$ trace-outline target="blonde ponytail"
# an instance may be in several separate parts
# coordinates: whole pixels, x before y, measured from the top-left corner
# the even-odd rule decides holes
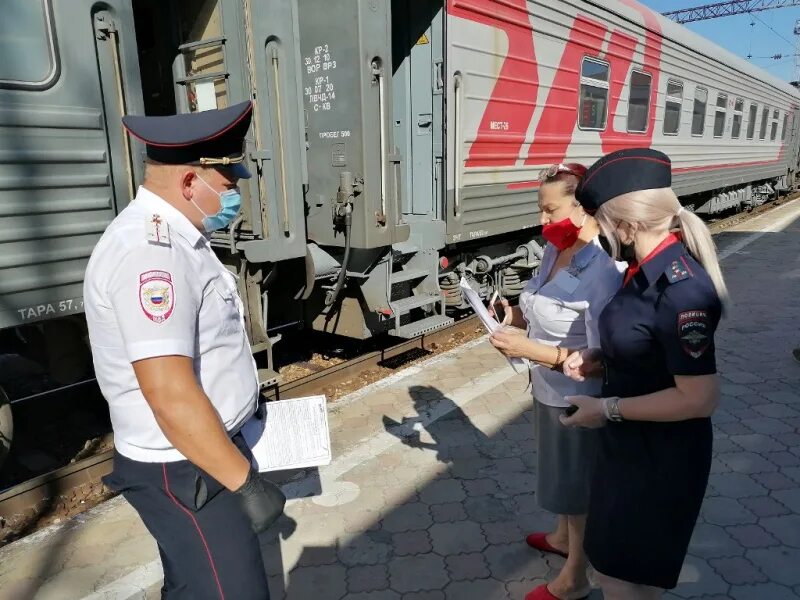
[[[729,295],[718,260],[715,244],[705,223],[695,214],[686,210],[680,210],[677,216],[679,226],[685,245],[694,258],[703,266],[713,283],[722,304],[726,305],[729,301]]]
[[[729,303],[729,296],[719,263],[714,242],[706,225],[698,216],[682,208],[677,196],[671,188],[660,188],[633,192],[620,196],[601,205],[595,216],[603,233],[609,241],[616,259],[620,245],[615,232],[618,222],[636,223],[645,231],[679,231],[688,250],[707,272],[723,305]]]

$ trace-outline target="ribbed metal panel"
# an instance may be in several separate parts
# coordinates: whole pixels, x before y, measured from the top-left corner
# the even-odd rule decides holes
[[[12,126],[8,115],[19,116],[21,111],[6,111],[0,131],[0,295],[5,306],[16,308],[15,312],[3,314],[0,324],[10,325],[9,319],[32,320],[33,316],[54,316],[41,312],[40,306],[58,307],[59,301],[79,298],[85,267],[94,245],[114,216],[107,144],[97,113],[66,111],[60,115],[33,110]],[[80,124],[91,128],[79,129]],[[38,112],[41,119],[32,117]]]
[[[111,149],[107,128],[113,126],[116,140],[120,126],[118,114],[106,111],[119,109],[114,91],[114,70],[107,68],[114,56],[107,43],[95,35],[92,18],[95,5],[89,0],[53,1],[54,26],[57,34],[60,68],[59,78],[50,88],[39,90],[0,89],[0,328],[76,312],[82,309],[82,283],[88,259],[96,243],[117,212],[117,206],[128,201],[118,198],[114,186],[117,169],[124,168],[122,149]],[[111,0],[121,33],[132,28],[129,5]],[[120,44],[128,44],[135,38],[123,34]],[[128,70],[123,77],[133,84],[137,83]]]

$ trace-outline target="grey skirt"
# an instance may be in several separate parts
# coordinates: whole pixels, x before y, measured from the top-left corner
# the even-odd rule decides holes
[[[534,400],[535,431],[537,446],[537,497],[539,506],[548,511],[562,515],[581,515],[587,513],[592,471],[596,455],[596,430],[590,429],[565,427],[558,419],[565,409],[546,405]]]

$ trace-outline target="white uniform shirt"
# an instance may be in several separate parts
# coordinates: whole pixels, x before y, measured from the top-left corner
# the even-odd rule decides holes
[[[627,263],[615,261],[604,251],[597,238],[582,248],[573,257],[568,267],[562,268],[551,280],[547,281],[558,255],[557,249],[551,244],[547,243],[538,274],[529,281],[520,297],[520,306],[528,327],[528,337],[543,344],[574,349],[600,346],[596,318],[621,286]],[[545,405],[557,407],[568,407],[563,396],[574,395],[598,396],[601,390],[601,381],[597,379],[575,382],[561,373],[531,362],[533,396]]]
[[[88,263],[84,286],[84,303],[97,380],[109,406],[117,450],[126,457],[143,462],[169,462],[186,459],[165,437],[141,391],[131,363],[142,359],[170,355],[192,357],[196,377],[229,432],[238,429],[256,410],[259,389],[257,370],[245,331],[242,304],[237,291],[235,276],[223,266],[212,250],[208,239],[182,214],[157,195],[140,186],[135,200],[114,219],[97,244]]]

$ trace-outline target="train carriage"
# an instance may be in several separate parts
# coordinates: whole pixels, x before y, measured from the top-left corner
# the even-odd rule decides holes
[[[497,211],[486,212],[488,198],[501,197],[512,229],[519,218],[526,218],[526,191],[537,186],[533,176],[540,165],[571,160],[588,163],[605,153],[626,147],[647,146],[666,152],[674,162],[674,189],[700,212],[717,213],[743,203],[758,202],[768,189],[763,181],[787,187],[797,168],[797,90],[634,1],[586,2],[534,2],[515,0],[494,3],[496,11],[480,0],[451,0],[448,16],[449,75],[453,82],[450,120],[457,122],[448,150],[455,159],[451,164],[457,206],[467,224]],[[516,190],[523,197],[513,212],[511,198]]]
[[[124,133],[119,119],[125,113],[154,115],[206,110],[252,98],[256,108],[247,141],[249,167],[258,176],[242,183],[244,200],[241,217],[211,240],[222,261],[238,276],[248,332],[264,386],[279,381],[272,364],[272,349],[286,329],[314,329],[360,339],[385,334],[410,338],[447,326],[465,305],[457,284],[463,275],[482,294],[518,295],[541,256],[536,208],[537,175],[542,166],[567,160],[590,163],[606,152],[624,147],[652,146],[672,156],[676,189],[685,204],[702,213],[713,213],[751,206],[795,185],[800,125],[797,90],[631,0],[437,0],[103,0],[6,0],[0,27],[0,365],[0,388],[17,401],[48,387],[54,389],[92,378],[82,313],[81,285],[88,256],[108,223],[130,201],[143,176],[143,147]],[[0,440],[10,439],[8,404],[0,403]],[[22,372],[40,383],[19,384]]]

